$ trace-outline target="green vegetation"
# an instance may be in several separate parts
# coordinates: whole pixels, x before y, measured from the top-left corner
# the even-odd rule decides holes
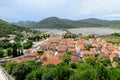
[[[19,43],[11,43],[4,41],[0,41],[0,56],[1,58],[4,57],[8,56],[13,55],[13,57],[19,56],[23,54],[21,51],[22,51],[21,46],[21,44]],[[21,53],[19,53],[20,50]]]
[[[37,51],[39,56],[39,57],[43,55],[44,51]]]
[[[0,48],[6,49],[11,47],[13,45],[7,41],[0,41]]]
[[[68,64],[69,64],[69,63],[71,59],[72,54],[69,52],[67,52],[64,57],[64,62]]]
[[[30,48],[32,45],[33,44],[32,41],[27,41],[27,42],[23,44],[23,48],[26,49]]]
[[[120,21],[113,21],[103,20],[92,18],[80,20],[76,20],[76,21],[66,19],[62,19],[55,17],[51,17],[47,18],[39,22],[31,21],[24,21],[26,22],[22,21],[16,23],[12,23],[20,26],[22,26],[30,28],[59,28],[57,29],[61,28],[59,29],[66,28],[72,28],[87,27],[104,27],[104,26],[112,28],[117,28],[118,29],[120,25]]]
[[[51,36],[48,34],[44,34],[40,33],[39,35],[36,33],[35,32],[36,35],[28,37],[29,40],[36,41],[40,41],[38,40],[49,38]]]
[[[3,57],[5,53],[3,49],[0,49],[0,58],[2,58]]]
[[[69,20],[65,19],[61,19],[56,17],[49,17],[51,18],[47,18],[39,22],[34,22],[34,23],[29,21],[29,24],[27,20],[26,22],[21,21],[23,22],[12,23],[20,26],[22,26],[30,28],[73,28],[86,27],[93,27],[98,26],[96,27],[100,26],[104,26],[97,23],[86,22],[81,20],[80,22],[80,20],[76,21]],[[31,24],[33,25],[30,25]]]
[[[89,51],[90,51],[91,47],[92,48],[94,47],[92,45],[88,45],[84,47],[86,48],[85,49]]]
[[[45,39],[51,36],[49,34],[45,34],[39,31],[34,31],[21,27],[11,24],[2,20],[0,20],[0,39],[1,37],[0,42],[0,58],[6,57],[9,56],[15,57],[23,55],[23,49],[27,49],[31,47],[33,44],[32,42],[35,41],[40,41],[41,39]]]
[[[101,38],[107,41],[108,42],[113,44],[114,45],[118,46],[120,43],[120,33],[112,33],[114,34],[110,34],[101,36]]]
[[[7,34],[14,34],[18,36],[18,35],[22,35],[22,34],[18,32],[27,31],[28,31],[28,29],[20,27],[17,26],[9,23],[2,20],[0,20],[0,37],[7,36],[9,35]]]
[[[95,38],[95,35],[93,34],[91,35],[89,35],[84,38],[86,39]]]
[[[111,34],[111,36],[113,36],[120,37],[120,33],[115,33]]]
[[[16,80],[119,80],[120,78],[119,74],[120,72],[120,68],[118,67],[106,66],[106,64],[110,64],[111,63],[107,60],[100,60],[99,58],[89,57],[78,63],[74,63],[68,64],[64,62],[61,63],[57,65],[50,64],[42,66],[42,63],[41,62],[33,61],[25,62],[21,63],[17,63],[13,61],[14,62],[8,62],[5,66],[6,71],[10,74],[15,77]],[[66,55],[70,55],[69,53]],[[120,65],[118,62],[118,66]]]
[[[21,48],[21,44],[19,43],[14,43],[12,44],[12,48],[13,54],[12,52],[13,57],[15,57],[23,55],[23,52]]]
[[[12,55],[13,51],[12,48],[7,48],[6,52],[6,56],[8,56]]]
[[[78,35],[70,33],[65,33],[67,34],[63,35],[63,38],[77,38],[78,36]]]

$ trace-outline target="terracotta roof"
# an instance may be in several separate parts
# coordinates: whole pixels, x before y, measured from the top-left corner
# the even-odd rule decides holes
[[[68,47],[75,47],[75,44],[71,43],[73,44],[68,44]]]
[[[54,65],[61,63],[62,61],[63,60],[58,57],[54,57],[49,59],[48,59],[42,63],[44,64],[42,65],[51,64],[56,64]]]
[[[106,48],[106,47],[102,47],[102,52],[109,54],[112,52],[110,51]]]
[[[92,48],[89,50],[95,53],[97,53],[97,49],[96,48]]]
[[[91,51],[90,51],[84,50],[86,51],[82,51],[83,54],[95,54]]]
[[[33,51],[31,49],[27,49],[22,52],[26,53],[31,53]]]
[[[17,60],[18,63],[22,62],[26,62],[31,61],[37,59],[35,58],[31,58],[25,57]]]
[[[68,48],[69,51],[76,51],[76,49],[74,48]]]
[[[59,50],[57,51],[66,51],[67,50],[67,46],[65,45],[58,45],[57,49]]]
[[[83,44],[78,44],[78,48],[79,46],[80,50],[84,50],[85,49],[85,45]]]
[[[118,56],[114,53],[113,53],[111,54],[110,55],[111,58],[116,58]]]
[[[55,49],[57,45],[58,44],[50,44],[49,49]]]
[[[109,58],[109,55],[104,53],[102,53],[99,55],[103,58]]]
[[[71,56],[71,62],[79,62],[81,59],[79,56]]]
[[[66,54],[66,52],[58,52],[58,54],[54,57],[58,56],[58,57],[62,56]]]
[[[28,53],[27,57],[37,57],[38,53],[37,52],[33,52],[29,54]]]
[[[48,50],[47,52],[46,50],[40,58],[42,61],[44,58],[48,58],[46,59],[51,58],[54,56],[54,52],[52,50]]]

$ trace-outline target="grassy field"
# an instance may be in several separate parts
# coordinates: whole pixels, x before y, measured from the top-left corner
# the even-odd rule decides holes
[[[120,26],[114,25],[116,26],[109,26],[109,28],[114,29],[120,29]]]
[[[116,33],[113,33],[114,34],[110,34],[101,36],[101,38],[105,40],[110,43],[111,43],[116,46],[120,45],[120,33],[118,33],[117,32],[118,35],[113,35],[116,34]]]

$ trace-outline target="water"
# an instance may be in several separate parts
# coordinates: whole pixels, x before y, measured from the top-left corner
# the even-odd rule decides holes
[[[97,28],[91,27],[93,28],[80,28],[68,29],[68,31],[70,31],[72,33],[77,34],[81,33],[87,35],[93,34],[98,35],[110,34],[115,33],[119,33],[120,31],[120,30],[107,28]]]
[[[66,32],[61,30],[55,29],[34,29],[32,30],[37,30],[43,32],[47,34],[62,34]]]
[[[78,28],[66,29],[72,33],[77,34],[81,33],[85,35],[93,34],[98,35],[110,34],[115,33],[119,33],[120,31],[120,30],[107,28],[102,28],[104,27],[100,28],[91,27],[89,28]],[[66,32],[61,30],[55,29],[35,29],[33,30],[38,30],[42,32],[45,32],[47,34],[63,34]]]

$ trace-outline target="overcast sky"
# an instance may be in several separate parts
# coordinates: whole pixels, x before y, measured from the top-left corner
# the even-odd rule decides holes
[[[10,22],[14,22],[22,20],[24,21],[29,20],[35,21],[39,21],[45,18],[55,16],[60,18],[64,18],[74,20],[76,20],[88,18],[94,18],[105,19],[112,20],[119,19],[120,21],[120,0],[0,0],[0,19],[2,19]]]

